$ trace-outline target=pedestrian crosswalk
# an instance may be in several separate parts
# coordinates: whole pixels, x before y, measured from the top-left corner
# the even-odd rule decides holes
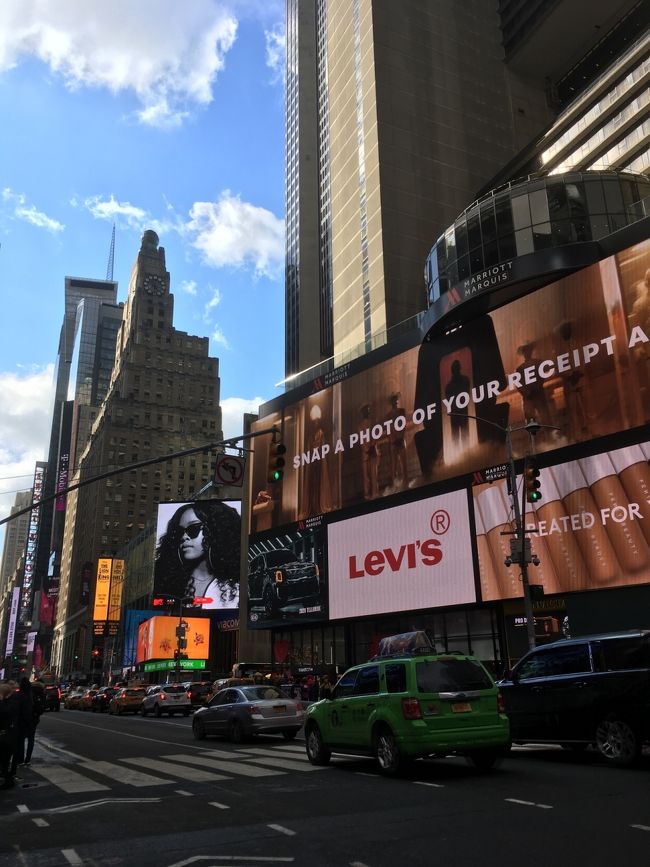
[[[28,772],[69,794],[105,791],[118,784],[136,788],[145,788],[174,785],[180,780],[186,783],[222,782],[239,778],[256,779],[292,774],[301,774],[327,769],[310,765],[306,757],[303,745],[283,744],[267,748],[253,747],[239,750],[207,749],[195,752],[166,754],[155,757],[135,756],[119,758],[112,762],[93,760],[78,755],[56,754],[56,748],[45,751],[45,756],[34,761]]]

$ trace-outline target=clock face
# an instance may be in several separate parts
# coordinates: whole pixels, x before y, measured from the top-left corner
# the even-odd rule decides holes
[[[146,274],[143,280],[143,286],[147,294],[155,294],[159,296],[163,295],[164,289],[164,283],[163,278],[158,275]]]

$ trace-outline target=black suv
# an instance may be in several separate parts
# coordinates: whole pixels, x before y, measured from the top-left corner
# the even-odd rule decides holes
[[[298,560],[292,551],[285,549],[278,549],[255,556],[249,566],[248,581],[250,602],[262,602],[266,617],[276,616],[280,608],[305,598],[318,595],[320,591],[319,567],[314,562]]]
[[[558,743],[569,749],[581,749],[594,744],[602,757],[612,764],[631,765],[640,757],[643,742],[650,742],[650,630],[636,630],[557,641],[531,651],[519,661],[508,677],[499,684],[511,725],[512,743]]]

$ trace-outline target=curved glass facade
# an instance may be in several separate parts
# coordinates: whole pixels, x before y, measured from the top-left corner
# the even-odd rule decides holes
[[[614,172],[573,172],[569,174],[527,178],[494,190],[467,208],[436,242],[426,260],[425,275],[429,306],[449,290],[467,279],[499,267],[515,258],[549,248],[582,242],[595,241],[646,216],[650,210],[650,180],[642,175]]]

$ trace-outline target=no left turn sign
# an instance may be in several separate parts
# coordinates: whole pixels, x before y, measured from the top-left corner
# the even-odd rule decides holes
[[[226,455],[220,455],[217,459],[215,474],[215,483],[220,484],[242,487],[245,465],[245,461],[243,458]]]

